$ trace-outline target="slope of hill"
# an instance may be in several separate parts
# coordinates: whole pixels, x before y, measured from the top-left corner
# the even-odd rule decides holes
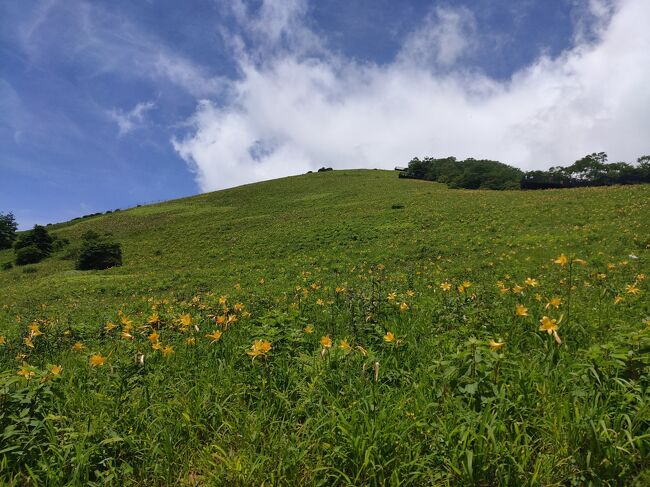
[[[53,226],[52,233],[70,239],[71,245],[36,266],[0,271],[0,394],[0,481],[9,482],[63,483],[230,484],[488,484],[627,483],[647,481],[650,452],[649,366],[650,316],[646,279],[650,244],[650,186],[518,192],[448,190],[443,184],[401,179],[392,171],[355,170],[317,173],[260,183]],[[103,271],[74,271],[74,250],[84,231],[110,232],[123,246],[124,266]],[[12,260],[12,251],[1,251],[0,264]]]

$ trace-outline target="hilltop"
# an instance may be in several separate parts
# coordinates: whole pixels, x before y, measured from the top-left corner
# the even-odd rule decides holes
[[[650,459],[649,396],[650,304],[647,298],[650,242],[650,186],[619,186],[537,191],[454,190],[435,182],[398,178],[396,171],[344,170],[289,177],[54,225],[48,231],[71,243],[39,264],[0,271],[0,399],[7,412],[0,414],[0,481],[49,483],[234,485],[269,484],[372,485],[397,484],[520,485],[648,482]],[[122,244],[124,265],[103,271],[75,271],[73,252],[86,231],[108,232]],[[0,251],[0,265],[13,259],[13,251]],[[19,419],[26,403],[28,421]]]

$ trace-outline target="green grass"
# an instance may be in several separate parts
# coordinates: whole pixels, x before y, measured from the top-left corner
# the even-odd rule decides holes
[[[276,180],[56,225],[50,231],[72,243],[38,265],[0,272],[0,378],[0,484],[25,485],[647,485],[650,481],[650,301],[648,297],[650,233],[650,185],[526,192],[454,191],[436,183],[398,179],[396,172],[359,170],[326,172]],[[74,271],[73,252],[85,231],[111,232],[123,247],[124,266],[103,271]],[[268,340],[273,348],[253,360],[248,353],[254,340]],[[557,337],[539,330],[542,316],[560,320]],[[44,335],[32,336],[33,349],[24,343],[34,322]],[[155,328],[160,346],[174,350],[165,357],[149,337]],[[105,365],[91,367],[88,359],[95,353],[107,358]],[[205,336],[216,329],[224,333],[215,344]],[[0,265],[13,259],[12,251],[0,251]],[[214,323],[217,316],[234,317],[228,326]],[[498,352],[489,348],[490,339],[506,343]],[[570,260],[564,267],[553,262],[562,253]],[[528,316],[515,316],[516,305],[526,306]],[[120,336],[130,319],[132,339]],[[546,305],[554,296],[562,300],[558,308]],[[48,371],[53,364],[64,367],[58,376]],[[330,349],[320,345],[326,335],[334,342]],[[28,380],[16,373],[22,368],[33,376]],[[161,322],[147,324],[154,311]],[[190,315],[190,325],[182,325],[181,316]]]

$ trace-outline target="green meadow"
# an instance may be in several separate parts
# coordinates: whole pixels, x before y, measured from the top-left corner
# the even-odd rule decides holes
[[[0,485],[325,485],[512,485],[516,486],[589,485],[645,486],[650,484],[650,185],[535,191],[452,190],[438,183],[398,178],[395,171],[345,170],[290,177],[49,226],[47,231],[71,243],[39,264],[0,270]],[[87,230],[110,234],[122,245],[124,265],[103,271],[75,271],[75,254]],[[14,260],[13,250],[0,251],[0,265]]]

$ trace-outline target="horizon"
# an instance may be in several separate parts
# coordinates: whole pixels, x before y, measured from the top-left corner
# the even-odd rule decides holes
[[[633,161],[648,153],[647,132],[650,122],[650,32],[643,23],[650,15],[650,4],[641,0],[556,0],[552,2],[408,1],[397,6],[389,1],[371,2],[245,1],[140,2],[34,1],[0,5],[0,141],[5,149],[0,159],[0,213],[13,212],[21,230],[118,208],[123,209],[313,171],[324,165],[339,169],[392,169],[416,157],[455,155],[496,160],[525,171],[567,165],[588,154],[605,151],[612,161]]]

